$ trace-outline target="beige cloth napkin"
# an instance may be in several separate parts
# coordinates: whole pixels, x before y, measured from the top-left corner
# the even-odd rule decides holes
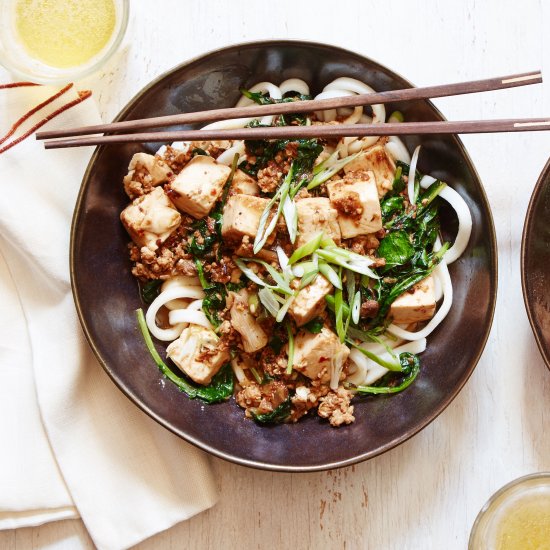
[[[27,526],[81,516],[95,544],[101,549],[114,550],[128,547],[213,505],[217,496],[206,455],[168,432],[136,408],[113,384],[95,360],[83,338],[71,295],[68,261],[71,216],[81,179],[92,151],[88,148],[47,151],[32,137],[0,156],[0,442],[0,529]],[[0,90],[0,136],[15,119],[53,93],[49,87]],[[92,97],[47,124],[44,128],[79,126],[101,122]],[[72,90],[46,110],[51,112],[60,104],[77,96]]]

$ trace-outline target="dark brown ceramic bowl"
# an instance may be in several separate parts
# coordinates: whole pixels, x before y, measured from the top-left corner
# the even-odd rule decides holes
[[[280,471],[312,471],[345,466],[371,458],[398,445],[426,426],[444,410],[469,378],[482,352],[491,326],[496,295],[497,275],[496,241],[489,204],[475,170],[459,138],[423,136],[406,139],[409,150],[421,143],[423,147],[419,169],[451,183],[467,202],[473,215],[473,234],[464,256],[451,267],[455,295],[452,310],[442,325],[431,335],[418,379],[409,389],[395,396],[357,399],[355,424],[335,430],[314,415],[297,423],[263,427],[247,420],[234,400],[210,407],[188,398],[163,378],[149,356],[137,328],[134,310],[142,305],[127,255],[128,237],[119,221],[119,213],[128,202],[121,183],[132,155],[139,150],[154,152],[158,144],[131,144],[102,147],[95,152],[86,173],[76,207],[72,230],[71,265],[74,296],[84,331],[98,359],[118,387],[146,413],[184,439],[217,456],[244,465]],[[381,65],[354,53],[328,45],[290,41],[271,41],[228,47],[180,65],[151,83],[130,102],[116,120],[134,119],[235,105],[241,88],[265,80],[279,82],[294,76],[307,80],[315,92],[337,76],[350,76],[369,82],[377,91],[410,87],[410,83]],[[399,104],[407,120],[444,120],[442,116],[429,101]],[[457,223],[451,210],[443,210],[443,233],[453,239]],[[397,106],[388,105],[388,113]],[[162,354],[165,346],[158,344]]]
[[[522,239],[521,262],[522,289],[525,304],[531,326],[540,351],[546,364],[550,370],[550,159],[540,175],[534,190],[527,210]]]

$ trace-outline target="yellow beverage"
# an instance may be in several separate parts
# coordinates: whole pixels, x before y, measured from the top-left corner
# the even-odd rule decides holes
[[[86,63],[105,48],[114,32],[116,21],[116,12],[114,0],[15,0],[15,24],[18,39],[30,56],[52,67],[61,68],[77,67]]]
[[[512,502],[502,513],[496,529],[496,550],[550,550],[550,492],[527,494]]]

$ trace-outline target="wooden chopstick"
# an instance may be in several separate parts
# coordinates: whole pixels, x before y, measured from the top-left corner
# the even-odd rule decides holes
[[[379,92],[327,99],[301,101],[263,105],[255,105],[238,108],[226,108],[143,119],[42,132],[36,134],[36,139],[47,139],[108,132],[130,131],[167,126],[211,122],[236,118],[258,117],[276,114],[304,113],[322,110],[397,102],[450,96],[497,90],[543,82],[540,70],[531,72],[460,83]]]
[[[228,130],[193,130],[158,132],[96,136],[48,141],[44,143],[46,149],[50,149],[120,143],[143,142],[157,142],[168,143],[177,141],[280,139],[315,138],[329,138],[404,135],[437,134],[456,134],[535,131],[550,130],[550,118],[537,118],[533,119],[514,119],[459,121],[436,121],[401,123],[361,124],[318,124],[307,126],[287,126],[243,128]]]

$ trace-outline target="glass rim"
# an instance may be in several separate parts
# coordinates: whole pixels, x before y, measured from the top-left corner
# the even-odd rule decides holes
[[[481,523],[487,515],[495,512],[501,506],[507,502],[505,499],[503,502],[498,503],[499,500],[509,492],[515,488],[523,484],[534,480],[547,479],[550,488],[550,471],[545,471],[524,475],[509,482],[492,494],[484,504],[478,513],[471,529],[468,544],[468,550],[474,550],[473,545]],[[496,503],[500,506],[493,510]]]
[[[96,71],[111,58],[114,53],[118,50],[126,33],[129,19],[129,0],[114,0],[120,2],[120,15],[118,29],[115,29],[114,36],[109,47],[104,50],[94,62],[81,68],[77,66],[67,68],[65,72],[49,76],[45,75],[38,75],[31,71],[27,71],[11,61],[10,57],[4,49],[0,46],[0,65],[13,74],[20,78],[40,84],[61,84],[82,79]]]

